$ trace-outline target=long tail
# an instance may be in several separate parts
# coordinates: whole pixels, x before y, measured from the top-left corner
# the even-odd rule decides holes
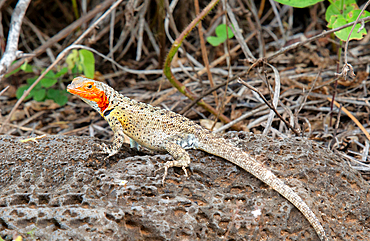
[[[285,184],[269,170],[265,168],[247,153],[236,147],[229,144],[221,138],[220,139],[206,139],[200,142],[198,148],[206,152],[223,158],[233,163],[242,168],[256,177],[268,185],[292,203],[306,218],[314,228],[318,236],[322,240],[327,241],[328,239],[323,228],[321,224],[315,215],[307,205],[290,187]]]

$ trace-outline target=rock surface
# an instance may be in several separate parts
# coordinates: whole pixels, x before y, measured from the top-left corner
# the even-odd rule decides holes
[[[188,169],[189,177],[185,177],[181,168],[170,168],[165,187],[160,183],[164,171],[154,172],[166,161],[171,160],[171,156],[130,150],[126,145],[117,156],[104,160],[105,155],[96,153],[98,140],[87,137],[49,136],[38,140],[21,143],[17,137],[0,136],[0,237],[10,241],[15,230],[28,239],[36,238],[40,240],[318,240],[314,230],[300,212],[279,194],[245,171],[224,160],[199,151],[189,151],[193,160]],[[369,184],[363,180],[360,174],[348,166],[346,162],[331,152],[306,139],[292,138],[278,141],[258,135],[236,132],[225,135],[231,142],[245,149],[297,192],[318,217],[332,240],[367,240],[370,235],[370,197]]]

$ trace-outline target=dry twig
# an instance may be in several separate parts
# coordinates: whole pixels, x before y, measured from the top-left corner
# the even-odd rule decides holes
[[[22,52],[18,50],[18,46],[19,36],[21,29],[21,25],[23,21],[23,18],[30,2],[30,0],[19,0],[13,12],[11,20],[9,33],[8,35],[8,39],[5,52],[2,57],[0,61],[0,83],[3,78],[9,67],[15,59],[19,58]]]
[[[238,78],[238,82],[241,83],[253,91],[254,91],[262,98],[265,103],[270,109],[272,111],[286,124],[288,128],[292,130],[296,135],[299,135],[299,132],[292,127],[289,122],[286,121],[280,114],[275,107],[268,102],[260,91],[247,83],[240,78]],[[265,129],[266,130],[267,128],[267,124]]]
[[[23,94],[21,97],[17,102],[11,111],[6,119],[3,123],[0,128],[0,132],[1,132],[4,126],[9,123],[10,119],[18,107],[25,98],[31,91],[48,72],[60,61],[68,54],[68,50],[63,50],[58,56],[55,62],[50,65],[38,78]],[[108,10],[97,20],[73,43],[73,45],[78,43],[82,41],[87,35],[89,33],[95,28],[97,24],[110,14],[110,12],[118,6],[123,0],[118,0],[111,6],[112,7]]]

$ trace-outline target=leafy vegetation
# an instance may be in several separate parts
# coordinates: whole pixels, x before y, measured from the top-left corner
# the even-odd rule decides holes
[[[65,67],[56,73],[52,72],[54,71],[49,71],[43,79],[32,89],[30,93],[26,98],[26,100],[32,98],[37,101],[41,102],[47,99],[52,99],[56,103],[62,106],[62,105],[66,104],[67,100],[67,94],[65,90],[57,89],[53,87],[63,75],[67,73],[68,69]],[[27,79],[27,84],[21,86],[17,89],[16,96],[18,99],[22,96],[24,91],[28,89],[36,80],[39,77],[34,77]]]
[[[348,23],[355,21],[359,15],[361,11],[358,6],[355,0],[329,0],[330,4],[325,13],[325,18],[328,23],[327,28],[337,28],[342,26]],[[307,1],[295,0],[276,0],[276,2],[295,7],[302,8],[310,6],[322,1],[324,0],[311,0]],[[358,32],[362,24],[358,23],[355,27],[351,35],[350,40],[354,39],[359,40],[363,38],[363,36],[367,34],[367,32],[365,28]],[[343,41],[347,41],[347,39],[353,26],[351,26],[334,33],[336,37]],[[361,17],[362,18],[370,16],[370,14],[368,11],[364,11]]]
[[[342,26],[348,23],[355,21],[359,15],[361,11],[358,7],[355,0],[345,0],[343,5],[341,5],[341,1],[335,1],[328,7],[326,11],[325,18],[328,23],[328,28],[337,28]],[[354,39],[359,40],[363,38],[363,36],[367,34],[367,32],[365,28],[358,32],[362,24],[356,24],[356,25],[351,35],[350,40]],[[346,41],[348,37],[351,30],[352,26],[341,30],[334,33],[340,40]],[[361,17],[362,18],[370,16],[370,14],[368,11],[364,11]]]
[[[325,0],[303,0],[305,1],[299,0],[275,0],[275,1],[285,5],[287,5],[298,8],[303,8],[316,4],[316,3],[324,1]]]
[[[72,70],[72,73],[84,73],[84,75],[88,78],[92,78],[94,77],[95,67],[95,61],[93,53],[91,51],[83,49],[77,51],[75,49],[67,56],[66,61],[69,70]]]
[[[56,84],[60,81],[62,81],[64,75],[71,71],[72,76],[76,76],[82,73],[87,77],[92,78],[94,77],[95,67],[95,61],[93,53],[87,50],[82,49],[80,50],[74,50],[68,55],[66,59],[66,63],[68,67],[62,67],[56,72],[50,70],[42,80],[32,89],[30,93],[25,99],[29,99],[33,98],[33,100],[41,102],[47,99],[50,99],[61,106],[65,105],[67,103],[68,97],[66,90],[57,88]],[[26,84],[19,87],[16,92],[16,97],[19,99],[28,88],[35,82],[38,77],[27,78],[27,84]],[[21,70],[27,73],[34,73],[35,67],[25,62],[21,67],[8,74],[7,77]]]

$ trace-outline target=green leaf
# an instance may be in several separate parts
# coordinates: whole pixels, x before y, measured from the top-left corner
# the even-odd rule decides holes
[[[220,25],[216,27],[215,32],[217,36],[211,36],[207,37],[207,42],[208,42],[213,46],[217,46],[226,41],[228,35],[229,39],[230,38],[234,37],[234,35],[230,27],[229,27],[224,24],[220,24]],[[226,32],[226,26],[227,28],[227,35]]]
[[[49,71],[45,74],[45,77],[51,78],[55,78],[55,73],[51,70]],[[43,70],[42,73],[44,72]]]
[[[347,20],[342,17],[341,17],[336,20],[333,25],[333,29],[344,25],[350,22],[352,22],[356,20],[361,10],[353,10],[352,12],[347,15]],[[354,39],[359,40],[363,38],[363,36],[367,34],[367,32],[365,28],[363,28],[358,34],[358,31],[361,26],[361,24],[356,24],[356,25],[351,35],[350,40]],[[334,33],[338,38],[344,41],[346,41],[352,28],[352,26],[351,26]],[[363,18],[369,16],[370,16],[370,12],[364,11],[364,14],[360,17]]]
[[[77,50],[75,49],[73,49],[71,53],[67,56],[66,61],[67,65],[69,70],[73,68],[74,66],[75,68],[76,62],[77,62],[79,58],[79,54]]]
[[[57,79],[55,78],[43,78],[42,80],[41,78],[41,82],[40,80],[42,86],[46,88],[50,87],[56,84],[57,83]]]
[[[83,71],[83,67],[82,63],[77,63],[76,65],[77,73],[82,73]]]
[[[34,83],[37,79],[39,77],[36,76],[36,77],[29,78],[28,77],[27,82],[29,86]],[[38,83],[37,83],[35,87],[34,88],[34,89],[38,89],[42,88],[42,86],[40,82]]]
[[[342,16],[344,17],[356,7],[358,5],[354,5],[353,6],[353,1],[354,1],[354,4],[356,4],[356,2],[354,0],[349,0],[347,0],[343,7],[340,2],[340,1],[333,2],[333,4],[330,4],[325,14],[325,18],[328,23],[328,26],[326,27],[332,28],[332,24],[337,20],[338,16]]]
[[[83,69],[84,75],[88,78],[92,78],[94,77],[95,67],[95,61],[94,56],[92,52],[84,49],[80,49],[82,50],[79,50],[80,58]]]
[[[221,24],[217,26],[215,30],[216,35],[220,37],[224,38],[224,42],[226,39],[226,24]],[[229,38],[235,37],[234,36],[234,35],[230,27],[227,27],[228,37]]]
[[[213,46],[215,47],[218,46],[226,40],[226,38],[223,39],[223,38],[213,36],[209,36],[208,38],[207,36],[207,42],[208,42]]]
[[[33,89],[30,93],[30,95],[32,95],[34,100],[38,101],[39,102],[43,101],[44,99],[45,101],[46,93],[46,89]]]
[[[20,99],[24,92],[26,90],[31,86],[29,85],[23,85],[21,86],[17,89],[16,94],[17,99]],[[27,100],[29,99],[33,96],[30,94],[24,99]]]
[[[63,67],[60,71],[55,74],[55,77],[58,78],[58,77],[62,76],[68,72],[68,68],[67,67]]]
[[[72,69],[71,71],[73,75],[74,73],[76,75],[80,73],[76,64]]]
[[[53,101],[61,106],[65,105],[67,103],[68,99],[68,97],[66,91],[62,90],[50,89],[48,89],[47,93],[47,97],[48,99],[52,99]]]
[[[352,27],[348,27],[344,29],[336,32],[334,34],[340,39],[345,41],[347,35],[347,38],[349,33],[349,32],[351,28]],[[348,23],[347,22],[341,15],[339,15],[336,20],[333,24],[332,27],[335,28],[342,26]]]
[[[28,78],[27,81],[27,83],[31,85],[32,84],[33,84],[38,77],[31,77],[33,78]]]
[[[275,0],[275,1],[285,5],[287,5],[298,8],[304,8],[315,4],[319,2],[324,1],[324,0],[291,0]]]
[[[6,78],[16,73],[20,70],[20,67],[16,69],[5,75],[5,79]],[[13,61],[12,65],[16,63],[18,61]]]
[[[347,0],[343,1],[337,0],[333,0],[327,10],[324,18],[328,21],[328,28],[337,28],[356,20],[361,10],[359,10],[358,6],[355,0]],[[367,34],[366,29],[362,29],[358,34],[357,32],[361,25],[357,24],[354,29],[351,35],[350,39],[356,39],[358,40],[363,38],[363,36]],[[352,26],[351,26],[334,33],[340,40],[346,41],[349,35]],[[361,17],[362,18],[370,16],[370,12],[365,11]]]
[[[327,27],[329,28],[333,28],[333,24],[336,20],[337,19],[337,15],[333,15],[329,17],[331,18],[329,19]]]
[[[5,75],[5,78],[7,78],[12,75],[16,73],[20,70],[22,69],[18,68],[9,73]]]
[[[30,66],[27,62],[23,62],[25,63],[21,65],[20,69],[27,73],[33,73],[33,69],[31,64]]]

